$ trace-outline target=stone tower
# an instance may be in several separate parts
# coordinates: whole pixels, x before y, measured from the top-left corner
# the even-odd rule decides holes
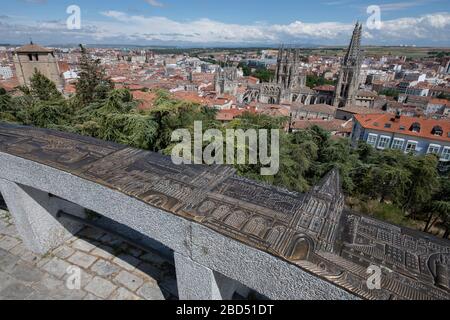
[[[259,97],[258,101],[262,103],[276,104],[285,103],[291,103],[297,100],[302,90],[306,85],[306,76],[301,67],[302,66],[300,50],[298,49],[288,49],[281,47],[278,54],[277,65],[274,79],[268,83],[262,83],[260,87]]]
[[[28,45],[26,45],[16,50],[14,54],[14,62],[18,79],[20,84],[28,86],[30,85],[30,79],[37,70],[54,82],[59,89],[62,89],[63,82],[60,76],[60,71],[53,51],[34,44],[32,42]]]
[[[223,68],[219,68],[215,76],[215,90],[218,95],[229,94],[236,95],[238,86],[239,70],[234,67],[227,67]]]
[[[357,23],[353,32],[353,34],[347,53],[343,60],[334,99],[334,106],[340,108],[355,104],[355,96],[359,88],[360,68],[361,70],[362,58],[361,42],[362,34],[362,24]]]
[[[276,73],[275,75],[276,83],[278,84],[285,90],[293,89],[299,86],[304,86],[306,83],[306,78],[304,74],[300,72],[300,51],[297,49],[284,49],[283,47],[279,50]]]

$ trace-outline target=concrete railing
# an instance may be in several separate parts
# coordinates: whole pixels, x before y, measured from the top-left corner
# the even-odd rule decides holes
[[[47,130],[7,125],[0,125],[0,190],[17,225],[19,233],[29,248],[42,254],[59,245],[80,228],[78,224],[57,217],[60,210],[83,216],[83,208],[92,210],[105,217],[157,241],[174,251],[179,295],[181,299],[229,299],[239,287],[246,286],[272,299],[300,299],[415,298],[448,299],[448,272],[450,249],[449,242],[425,238],[424,234],[408,234],[403,229],[346,212],[337,171],[332,172],[308,194],[298,194],[238,178],[230,168],[218,166],[177,166],[161,155],[88,138]],[[390,230],[391,235],[413,240],[426,247],[416,255],[418,264],[423,264],[421,259],[426,256],[426,264],[432,261],[433,265],[410,276],[411,259],[398,263],[388,253],[391,247],[377,237],[385,230]],[[367,266],[377,261],[387,268],[396,265],[396,274],[383,273],[382,290],[370,290],[367,286]],[[378,250],[383,243],[386,257],[380,257]],[[376,235],[363,235],[371,227]],[[405,257],[413,253],[402,247]]]

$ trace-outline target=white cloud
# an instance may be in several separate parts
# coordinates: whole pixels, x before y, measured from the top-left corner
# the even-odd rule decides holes
[[[337,45],[348,43],[354,25],[352,23],[328,22],[310,23],[299,21],[283,24],[254,23],[250,24],[229,24],[205,18],[191,21],[178,21],[159,16],[131,15],[127,13],[118,11],[108,11],[100,13],[108,19],[100,21],[82,21],[82,29],[75,31],[66,30],[64,22],[35,22],[31,24],[23,21],[19,24],[14,25],[5,23],[0,24],[0,32],[3,38],[11,42],[17,42],[10,39],[27,39],[31,37],[37,41],[48,41],[52,43],[70,43],[75,40],[91,43],[127,43],[146,44],[159,43],[208,45],[206,44],[223,45],[241,44],[245,45],[291,43],[304,43]],[[435,45],[446,46],[450,45],[450,13],[445,12],[424,15],[419,17],[410,17],[392,20],[384,21],[380,30],[369,30],[365,27],[364,38],[367,44],[402,44]]]
[[[103,27],[111,28],[125,37],[132,34],[145,40],[164,40],[187,41],[202,43],[215,42],[223,43],[234,42],[253,43],[257,42],[264,43],[269,43],[289,41],[300,41],[326,43],[334,44],[347,42],[354,25],[337,22],[331,22],[309,23],[297,21],[287,24],[250,24],[246,25],[228,24],[208,19],[200,19],[188,22],[180,22],[161,17],[150,17],[129,15],[123,12],[109,11],[102,14],[113,19]],[[431,42],[436,40],[450,42],[450,13],[437,13],[420,16],[384,21],[381,30],[368,30],[365,34],[368,40],[384,42],[391,40],[406,40],[410,42],[427,39]]]
[[[156,0],[145,0],[145,2],[146,2],[152,6],[157,7],[162,7],[164,6],[163,3],[160,2]]]
[[[437,13],[433,14],[429,14],[415,18],[402,18],[394,20],[383,21],[381,30],[370,30],[366,33],[371,35],[371,39],[375,39],[379,38],[383,39],[400,40],[406,39],[410,41],[419,40],[426,40],[438,42],[448,45],[450,38],[450,13]]]

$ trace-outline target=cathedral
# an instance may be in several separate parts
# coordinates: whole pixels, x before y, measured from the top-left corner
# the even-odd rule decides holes
[[[247,103],[253,101],[257,101],[262,103],[275,104],[290,103],[298,101],[302,103],[311,104],[311,100],[316,92],[306,86],[306,73],[302,66],[301,55],[299,49],[285,48],[281,47],[279,51],[275,76],[270,82],[247,87],[247,91],[242,98],[242,102]]]
[[[338,84],[334,93],[319,91],[314,90],[306,86],[306,71],[303,65],[300,49],[285,48],[281,47],[278,54],[275,76],[269,83],[249,84],[244,93],[237,98],[240,103],[249,103],[254,101],[262,103],[273,104],[290,104],[295,102],[307,105],[321,104],[323,103],[340,107],[344,107],[355,104],[355,99],[359,88],[360,72],[362,61],[361,39],[362,37],[362,24],[357,23],[355,27],[351,41],[345,57],[342,64],[338,79]],[[216,90],[219,94],[227,93],[236,95],[239,84],[236,73],[230,68],[225,68],[217,73],[215,82]]]

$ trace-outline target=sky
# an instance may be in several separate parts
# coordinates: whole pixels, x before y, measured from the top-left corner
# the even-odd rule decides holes
[[[285,44],[314,45],[347,45],[356,20],[363,23],[363,45],[408,45],[450,47],[450,0],[396,0],[392,1],[382,0],[232,0],[221,1],[217,0],[106,0],[102,1],[86,0],[0,0],[0,43],[21,44],[32,40],[43,45],[72,44],[80,43],[89,44],[110,44],[192,46],[260,46]],[[71,22],[80,22],[79,29],[70,30],[67,26],[69,16]],[[73,15],[73,10],[68,13],[67,8],[72,5],[78,6],[80,15]],[[373,19],[377,16],[377,8],[379,8],[380,23]]]

